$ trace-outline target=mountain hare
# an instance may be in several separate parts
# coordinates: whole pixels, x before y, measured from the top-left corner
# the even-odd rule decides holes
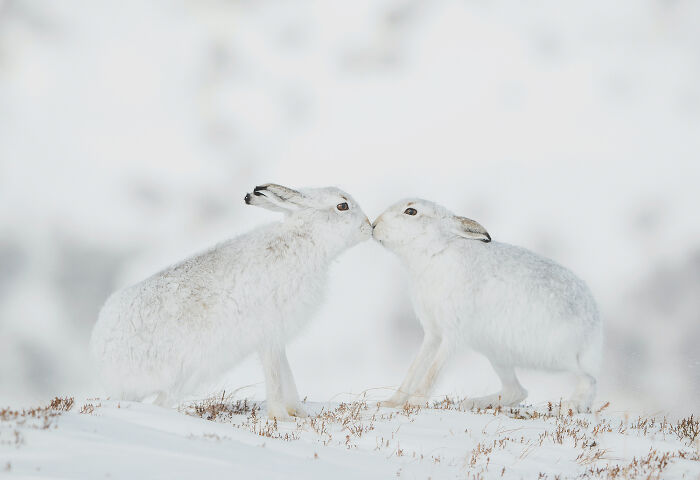
[[[466,344],[487,357],[501,380],[502,390],[495,394],[463,401],[463,408],[516,405],[527,397],[527,392],[518,381],[514,368],[523,367],[574,372],[579,380],[574,394],[565,407],[584,412],[590,408],[596,392],[596,377],[601,357],[602,339],[601,323],[595,302],[587,286],[570,271],[552,261],[519,247],[491,241],[489,234],[479,223],[453,214],[439,205],[421,199],[410,199],[399,202],[388,209],[373,223],[373,237],[384,246],[398,255],[408,268],[411,281],[411,295],[415,311],[424,329],[423,343],[399,390],[381,405],[394,407],[406,403],[424,404],[446,360],[455,347]]]
[[[102,309],[91,337],[91,351],[111,392],[120,398],[138,400],[156,394],[156,403],[169,406],[199,385],[223,373],[252,352],[258,352],[265,374],[268,416],[282,420],[304,415],[285,351],[285,343],[306,324],[321,302],[325,288],[329,264],[340,253],[371,236],[371,225],[359,206],[350,195],[336,188],[295,190],[274,184],[258,186],[245,197],[245,203],[285,213],[284,221],[267,225],[227,241],[164,270],[137,284],[112,294]]]

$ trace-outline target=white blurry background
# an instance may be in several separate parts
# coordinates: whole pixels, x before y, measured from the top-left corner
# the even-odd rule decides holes
[[[34,1],[0,0],[0,404],[39,401],[56,394],[99,394],[85,350],[90,330],[106,295],[196,251],[276,217],[273,213],[244,206],[243,195],[256,184],[273,181],[294,187],[336,185],[352,193],[372,219],[402,196],[423,196],[483,223],[496,240],[522,245],[569,266],[589,283],[602,308],[608,338],[599,400],[613,400],[613,409],[682,415],[700,412],[700,257],[700,3],[689,0],[556,2],[376,0],[332,1]],[[329,297],[320,315],[289,349],[301,395],[320,401],[365,390],[378,399],[400,381],[421,338],[398,260],[368,241],[343,255],[333,269]],[[485,359],[468,353],[455,359],[436,390],[447,395],[486,394],[499,384]],[[533,402],[557,398],[571,386],[565,376],[523,372]],[[262,374],[252,358],[208,390],[254,385],[240,394],[261,395]]]

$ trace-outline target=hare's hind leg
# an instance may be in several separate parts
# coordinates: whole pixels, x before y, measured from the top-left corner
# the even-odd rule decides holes
[[[577,385],[573,394],[569,400],[563,403],[562,407],[577,412],[585,412],[591,409],[597,390],[597,382],[596,377],[599,370],[602,356],[602,342],[601,335],[597,335],[576,357],[576,368],[573,370],[577,377]]]
[[[440,338],[431,333],[426,332],[421,346],[419,351],[411,365],[406,376],[398,390],[386,401],[379,402],[379,406],[392,407],[396,407],[404,404],[412,395],[419,381],[428,369],[436,354],[441,342]]]
[[[570,409],[574,412],[585,412],[589,411],[591,407],[596,394],[597,386],[597,382],[594,376],[585,372],[577,372],[577,385],[573,394],[569,400],[562,403],[562,408],[567,411]]]
[[[599,362],[599,352],[593,352],[587,351],[582,355],[577,356],[577,361],[579,369],[575,373],[577,377],[577,385],[574,392],[569,401],[565,402],[568,410],[570,408],[575,412],[585,412],[590,410],[597,391],[597,381],[594,374],[597,370],[597,362]]]
[[[515,373],[514,367],[510,366],[500,366],[491,362],[492,366],[499,377],[502,384],[501,391],[487,396],[464,400],[461,404],[464,409],[479,408],[485,408],[501,406],[513,406],[517,405],[527,397],[527,390],[523,388],[519,382]]]

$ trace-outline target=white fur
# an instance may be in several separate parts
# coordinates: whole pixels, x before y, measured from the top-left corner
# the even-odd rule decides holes
[[[371,227],[367,218],[355,201],[347,194],[336,188],[293,190],[269,183],[255,189],[254,193],[246,195],[246,203],[286,213],[285,219],[224,242],[209,250],[168,268],[137,284],[115,293],[108,299],[101,311],[91,339],[91,351],[101,369],[102,377],[112,394],[121,398],[139,400],[157,393],[156,403],[170,405],[202,383],[217,377],[254,351],[259,354],[265,373],[268,415],[286,420],[291,415],[304,415],[285,352],[285,343],[308,322],[322,300],[329,264],[339,253],[371,236]],[[346,211],[338,210],[337,205],[346,202],[349,207]]]
[[[578,388],[565,407],[580,411],[589,409],[595,395],[597,374],[601,357],[602,329],[596,304],[587,286],[570,271],[552,261],[517,246],[491,241],[486,229],[472,220],[456,216],[441,206],[418,198],[399,202],[388,209],[374,222],[374,238],[399,256],[410,272],[412,299],[416,313],[424,329],[424,340],[420,350],[399,390],[383,405],[396,406],[406,403],[424,404],[446,360],[455,348],[466,345],[485,355],[500,378],[503,389],[496,394],[464,401],[465,408],[519,404],[528,394],[517,380],[514,368],[521,367],[574,372],[578,378]],[[404,213],[409,207],[418,213],[412,216]]]

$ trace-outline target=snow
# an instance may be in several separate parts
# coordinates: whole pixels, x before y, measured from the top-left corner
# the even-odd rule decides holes
[[[298,479],[333,478],[588,478],[697,478],[700,472],[700,445],[674,432],[674,425],[661,419],[638,419],[601,405],[602,412],[574,415],[547,404],[500,411],[457,411],[451,401],[437,399],[432,408],[406,408],[399,410],[380,408],[364,394],[344,397],[343,401],[304,404],[310,416],[290,423],[275,423],[264,416],[259,402],[225,395],[182,405],[178,410],[161,408],[149,404],[93,399],[76,400],[67,411],[46,408],[27,413],[0,410],[0,469],[11,478],[105,478],[118,479],[225,478]]]

